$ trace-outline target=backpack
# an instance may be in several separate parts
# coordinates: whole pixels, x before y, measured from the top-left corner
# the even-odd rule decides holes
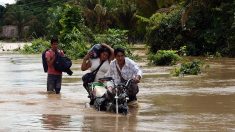
[[[47,50],[43,51],[42,56],[42,63],[45,74],[48,70],[48,67],[46,59],[46,52],[50,49],[45,49]]]
[[[55,70],[65,72],[67,72],[67,74],[72,75],[72,71],[70,69],[71,65],[72,67],[72,62],[70,58],[69,60],[69,58],[65,56],[61,56],[60,54],[56,53],[56,58],[54,64]]]

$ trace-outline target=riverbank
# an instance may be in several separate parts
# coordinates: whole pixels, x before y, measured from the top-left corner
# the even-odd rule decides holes
[[[8,51],[12,52],[10,51],[15,51],[23,48],[25,46],[23,45],[30,44],[32,43],[28,42],[1,42],[0,40],[0,52],[10,52]]]

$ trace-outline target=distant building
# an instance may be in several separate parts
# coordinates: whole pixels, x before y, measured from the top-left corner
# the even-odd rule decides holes
[[[17,38],[18,36],[18,30],[17,26],[11,25],[4,25],[6,26],[2,26],[2,30],[0,30],[1,31],[0,36],[0,37],[5,38]],[[29,26],[25,26],[23,30],[23,34],[24,34],[29,30]]]
[[[6,38],[14,38],[18,36],[18,31],[17,26],[9,25],[5,25],[7,26],[2,26],[2,31],[1,29],[2,33],[1,31],[1,37]]]

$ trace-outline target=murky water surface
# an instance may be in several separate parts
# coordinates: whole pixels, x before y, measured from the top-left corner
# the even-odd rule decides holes
[[[81,77],[84,72],[80,71],[80,64],[81,60],[75,61],[72,68],[74,72],[73,76],[64,75],[61,94],[60,95],[46,94],[46,73],[43,72],[40,55],[0,54],[0,131],[101,131],[99,132],[108,131],[116,132],[125,131],[193,131],[235,131],[235,60],[226,58],[206,61],[211,66],[198,76],[172,77],[168,75],[170,67],[148,67],[141,63],[144,73],[144,77],[140,85],[140,93],[138,94],[139,108],[131,108],[130,113],[126,116],[103,112],[99,112],[84,106],[88,101],[87,95],[82,86]]]

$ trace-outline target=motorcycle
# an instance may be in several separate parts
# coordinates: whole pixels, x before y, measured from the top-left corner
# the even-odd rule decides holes
[[[89,97],[95,109],[99,111],[108,111],[112,112],[126,114],[124,115],[128,114],[128,108],[127,101],[129,100],[127,92],[130,85],[132,79],[127,80],[125,83],[121,83],[117,84],[114,83],[114,79],[111,77],[106,77],[104,78],[100,78],[98,82],[93,82],[88,84],[89,90]]]

